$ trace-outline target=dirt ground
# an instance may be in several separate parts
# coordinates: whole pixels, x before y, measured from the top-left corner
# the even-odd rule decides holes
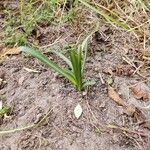
[[[0,129],[2,131],[24,127],[26,127],[38,122],[46,115],[45,120],[39,125],[28,129],[6,134],[0,134],[0,150],[29,150],[33,149],[46,150],[127,150],[149,150],[150,146],[150,130],[149,122],[150,118],[149,103],[149,97],[145,99],[143,96],[137,98],[133,93],[130,87],[138,84],[141,88],[149,92],[150,88],[150,83],[147,79],[149,77],[149,70],[143,71],[143,75],[138,75],[134,67],[123,59],[125,56],[131,59],[140,61],[141,58],[136,57],[140,52],[142,56],[141,47],[142,43],[138,42],[139,45],[136,44],[136,38],[129,33],[123,32],[116,29],[112,29],[108,26],[104,26],[100,27],[99,32],[95,34],[89,47],[89,55],[86,68],[86,78],[92,79],[96,80],[96,84],[88,89],[87,91],[80,93],[75,90],[71,85],[57,74],[41,64],[35,59],[22,55],[22,54],[10,56],[0,63],[0,77],[7,82],[5,84],[0,86],[0,91],[1,99],[5,100],[5,104],[11,107],[11,112],[8,117],[1,118]],[[113,80],[113,86],[117,94],[129,105],[134,106],[138,111],[128,110],[114,101],[108,93],[108,87],[107,83],[109,80]],[[75,118],[73,111],[75,107],[79,102],[83,110],[83,115],[78,119]],[[25,68],[37,70],[39,72],[28,72]],[[105,33],[107,40],[101,34],[101,32]],[[148,65],[146,61],[144,65]]]
[[[21,53],[14,55],[7,55],[4,60],[0,60],[0,102],[2,101],[5,106],[9,106],[11,110],[8,114],[0,117],[0,150],[91,150],[150,150],[150,39],[139,34],[137,38],[132,32],[128,32],[118,27],[114,27],[105,23],[102,18],[99,29],[93,36],[88,49],[88,55],[85,72],[85,79],[95,79],[96,84],[81,92],[76,91],[74,87],[59,75],[39,62],[38,60]],[[74,44],[83,39],[96,21],[98,15],[88,10],[84,9],[79,5],[81,7],[77,13],[73,23],[65,23],[57,26],[54,24],[49,25],[47,22],[39,23],[35,29],[27,36],[27,40],[30,44],[36,41],[41,50],[56,49],[63,49],[68,44]],[[16,1],[9,1],[9,5],[4,7],[2,2],[0,8],[8,7],[13,10],[19,10],[19,3]],[[82,106],[83,112],[79,119],[74,116],[74,109],[78,104]],[[0,33],[4,30],[5,14],[2,9],[0,12]],[[58,58],[46,51],[46,55],[57,62],[62,63]],[[25,33],[23,27],[16,27],[15,32],[21,32]],[[1,54],[3,48],[8,46],[1,44],[0,40],[0,52]],[[138,14],[142,17],[138,18],[141,26],[140,19],[146,14]],[[55,17],[60,16],[57,9]],[[0,34],[0,39],[4,38],[4,34]],[[149,25],[145,25],[147,30],[149,30]],[[11,17],[7,20],[8,25]]]

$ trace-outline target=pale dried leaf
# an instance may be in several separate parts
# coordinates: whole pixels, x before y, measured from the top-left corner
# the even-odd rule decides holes
[[[78,120],[79,118],[82,114],[83,110],[82,112],[82,108],[80,104],[79,104],[75,107],[74,112],[75,116]]]
[[[113,100],[118,104],[122,106],[125,106],[125,103],[123,99],[121,98],[120,97],[118,93],[114,90],[115,89],[109,86],[108,89],[108,93],[109,97]]]

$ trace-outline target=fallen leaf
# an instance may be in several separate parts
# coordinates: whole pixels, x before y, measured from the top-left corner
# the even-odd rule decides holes
[[[115,73],[119,76],[129,76],[133,75],[134,71],[134,68],[130,65],[118,65],[115,70]]]
[[[108,93],[109,97],[113,100],[118,104],[122,106],[125,106],[125,103],[123,99],[121,98],[120,97],[118,93],[114,90],[114,87],[113,89],[110,85],[108,88]]]
[[[146,100],[150,100],[150,91],[148,87],[144,84],[138,84],[138,85],[131,87],[132,92],[135,98],[138,99]]]
[[[79,118],[82,114],[83,110],[82,112],[82,107],[80,105],[79,103],[75,108],[74,111],[75,116],[78,120]]]
[[[128,105],[125,107],[123,108],[125,109],[124,113],[127,114],[127,115],[132,117],[138,122],[144,121],[146,119],[145,116],[141,110],[137,107],[132,104],[133,105]]]
[[[24,67],[22,68],[28,72],[38,73],[39,71],[32,69]]]
[[[104,69],[103,72],[112,76],[113,76],[114,72],[113,74],[113,69],[109,67],[109,68]]]
[[[1,50],[0,58],[3,58],[7,56],[8,55],[15,55],[20,53],[21,52],[19,48],[13,47],[15,48],[5,48]]]
[[[137,120],[139,121],[143,121],[145,118],[145,117],[141,110],[140,110],[136,107],[133,105],[129,105],[121,98],[120,97],[116,91],[115,92],[114,88],[110,87],[108,89],[108,94],[111,99],[112,99],[118,104],[122,106],[123,106],[124,110],[125,108],[125,113],[130,116],[131,116]]]
[[[137,121],[138,122],[144,122],[142,121],[146,120],[146,118],[144,114],[143,113],[139,108],[135,107],[135,111],[133,115],[133,116]]]
[[[133,116],[136,111],[136,107],[132,105],[128,106],[127,105],[126,112],[129,116]]]

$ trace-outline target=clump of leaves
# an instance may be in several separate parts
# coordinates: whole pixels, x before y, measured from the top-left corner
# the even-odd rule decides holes
[[[87,55],[87,49],[88,41],[91,36],[95,31],[85,38],[86,39],[82,42],[83,43],[79,45],[77,49],[73,48],[70,49],[70,58],[68,58],[63,54],[61,52],[55,51],[53,52],[57,55],[66,62],[66,63],[69,67],[69,70],[68,68],[64,68],[56,63],[55,63],[46,56],[39,51],[25,46],[23,46],[20,48],[22,52],[28,53],[29,54],[38,59],[49,67],[63,76],[67,79],[75,86],[77,90],[81,91],[85,89],[85,87],[90,86],[88,85],[92,85],[96,82],[92,81],[86,81],[84,80],[83,71],[85,67],[85,63]]]

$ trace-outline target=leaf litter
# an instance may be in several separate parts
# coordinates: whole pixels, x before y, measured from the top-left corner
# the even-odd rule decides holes
[[[123,107],[125,109],[125,113],[130,116],[134,117],[136,120],[140,121],[144,121],[145,119],[145,117],[142,111],[138,108],[132,104],[132,105],[127,103],[122,97],[121,99],[121,96],[117,93],[113,87],[109,86],[108,89],[108,96],[119,105]]]
[[[21,52],[19,48],[15,47],[13,48],[4,48],[0,50],[0,59],[4,59],[5,58],[9,55],[16,55],[21,53],[19,52]]]
[[[77,104],[77,105],[74,110],[74,114],[77,119],[79,119],[83,112],[82,108],[80,104]]]
[[[138,84],[132,87],[131,86],[131,90],[133,94],[133,95],[136,99],[145,100],[150,100],[150,90],[148,86],[147,87],[145,83],[140,83],[142,84]]]

